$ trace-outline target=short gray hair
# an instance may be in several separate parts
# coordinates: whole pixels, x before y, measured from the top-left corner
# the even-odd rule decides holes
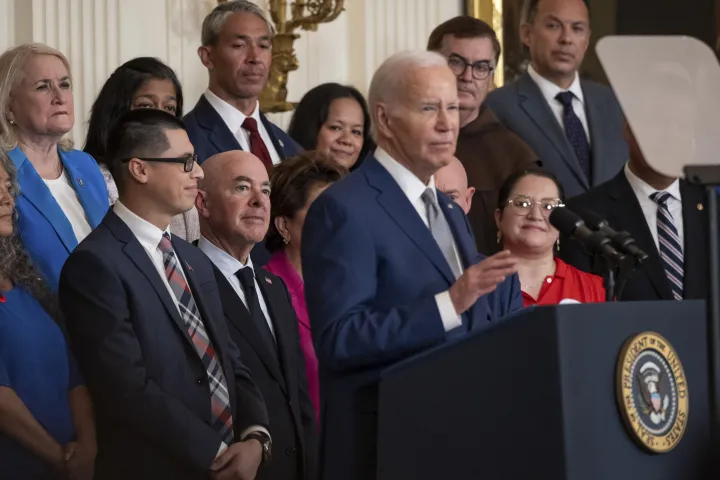
[[[223,28],[228,18],[232,15],[238,13],[248,13],[256,15],[266,23],[271,36],[275,36],[275,26],[269,19],[266,13],[261,7],[249,0],[233,0],[218,5],[212,11],[203,21],[201,33],[201,44],[204,46],[211,46],[216,45]]]
[[[385,60],[376,71],[371,81],[368,94],[368,101],[372,120],[371,125],[371,136],[377,143],[378,137],[376,111],[376,106],[380,103],[390,103],[398,98],[405,84],[408,72],[412,70],[431,67],[447,67],[447,59],[437,52],[431,51],[405,51],[393,55]]]

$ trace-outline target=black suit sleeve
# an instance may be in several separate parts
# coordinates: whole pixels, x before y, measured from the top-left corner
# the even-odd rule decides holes
[[[246,429],[251,426],[262,426],[268,430],[270,427],[270,421],[265,402],[260,391],[252,379],[250,371],[242,362],[240,350],[227,333],[229,353],[231,359],[233,372],[235,377],[236,395],[235,409],[233,417],[234,421],[234,429],[236,433],[236,437]],[[235,440],[240,441],[240,437]]]
[[[299,322],[292,305],[292,299],[284,282],[278,276],[287,299],[289,311],[293,313],[291,319],[293,323],[293,344],[295,348],[295,356],[297,367],[296,371],[298,384],[299,406],[301,415],[306,453],[307,471],[307,480],[316,480],[319,476],[318,468],[319,452],[317,426],[314,408],[309,392],[305,359],[300,342],[299,328],[298,326]]]
[[[222,441],[218,433],[175,398],[163,392],[155,381],[147,375],[141,347],[131,323],[124,285],[113,271],[93,252],[77,251],[68,258],[62,271],[59,288],[60,305],[66,321],[73,351],[96,404],[103,414],[124,425],[168,453],[177,463],[202,471],[208,471]]]

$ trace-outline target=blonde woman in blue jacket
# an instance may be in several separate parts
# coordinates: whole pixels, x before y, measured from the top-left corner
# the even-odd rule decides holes
[[[26,44],[9,49],[0,56],[0,147],[7,151],[19,173],[17,177],[21,192],[17,199],[18,227],[22,239],[34,263],[52,289],[56,290],[61,269],[67,257],[84,237],[99,224],[109,207],[107,187],[96,162],[86,153],[72,149],[71,143],[63,138],[74,126],[73,84],[68,61],[62,53],[43,44]]]

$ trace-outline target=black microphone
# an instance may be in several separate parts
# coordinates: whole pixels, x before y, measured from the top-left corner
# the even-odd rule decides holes
[[[595,232],[587,227],[581,217],[565,207],[560,207],[552,210],[549,219],[550,223],[563,234],[576,239],[592,250],[596,251],[616,262],[620,263],[625,260],[625,256],[616,250],[611,244],[611,240],[606,236],[600,232]]]
[[[608,237],[612,242],[616,248],[635,257],[640,263],[649,257],[645,252],[638,248],[634,239],[628,232],[623,231],[619,232],[610,227],[609,223],[597,214],[589,210],[583,210],[579,212],[586,225],[593,230],[599,231]]]

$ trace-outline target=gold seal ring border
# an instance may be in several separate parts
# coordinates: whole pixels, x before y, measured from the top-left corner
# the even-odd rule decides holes
[[[684,368],[676,351],[670,342],[657,332],[646,331],[627,339],[623,345],[617,362],[616,373],[616,395],[617,405],[624,422],[630,432],[633,439],[639,446],[653,453],[667,453],[676,447],[682,439],[687,427],[689,408],[689,388]],[[652,435],[640,425],[639,418],[632,395],[632,388],[626,390],[623,386],[624,365],[627,363],[632,364],[639,354],[646,350],[654,350],[661,355],[670,369],[678,390],[677,405],[677,414],[674,422],[667,434],[660,436]],[[649,340],[647,345],[637,350],[637,354],[628,362],[628,355],[632,346],[643,338],[648,336],[648,340],[655,339],[657,345],[651,346]],[[679,375],[675,374],[668,357],[671,353],[677,361]],[[683,379],[685,396],[681,397],[679,393],[678,378],[679,376]],[[660,351],[657,341],[665,345],[667,352]],[[626,404],[626,394],[630,394],[630,404]]]

